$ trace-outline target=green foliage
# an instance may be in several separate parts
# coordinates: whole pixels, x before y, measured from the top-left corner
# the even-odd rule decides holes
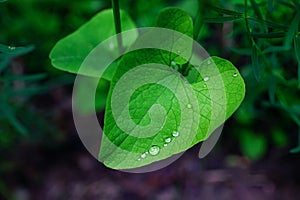
[[[235,116],[237,120],[248,127],[259,127],[261,122],[263,125],[260,134],[267,138],[270,133],[274,142],[282,146],[287,145],[286,138],[295,138],[297,128],[300,130],[299,122],[300,116],[298,105],[300,105],[299,92],[299,26],[299,3],[296,1],[268,1],[264,0],[260,1],[250,0],[243,5],[236,1],[231,1],[226,5],[232,9],[221,8],[220,15],[224,16],[232,14],[237,16],[243,12],[243,20],[233,21],[230,35],[235,39],[229,48],[233,52],[229,54],[234,57],[236,54],[250,57],[253,65],[248,65],[247,61],[242,68],[241,72],[247,84],[247,92],[245,100]],[[275,116],[270,116],[269,111],[279,113]],[[241,141],[242,149],[247,149],[244,142]],[[279,133],[285,132],[286,137],[278,136]],[[261,138],[256,133],[253,137]],[[300,143],[296,149],[300,149]],[[296,150],[291,151],[296,153]],[[277,124],[282,127],[273,124]]]

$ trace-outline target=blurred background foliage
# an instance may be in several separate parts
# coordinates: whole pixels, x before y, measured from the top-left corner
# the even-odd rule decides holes
[[[181,8],[191,15],[195,22],[195,37],[210,55],[215,55],[226,58],[239,68],[246,82],[247,91],[245,99],[241,106],[225,126],[224,133],[219,145],[227,145],[228,153],[241,154],[253,161],[263,159],[278,149],[287,152],[296,153],[300,151],[300,41],[299,35],[300,7],[298,0],[250,0],[246,1],[234,0],[215,0],[211,1],[197,0],[174,1],[160,0],[139,1],[135,0],[120,1],[120,7],[129,13],[138,27],[153,26],[156,18],[161,9],[168,6],[173,6]],[[97,13],[103,9],[111,7],[110,0],[85,0],[71,1],[49,0],[45,1],[31,0],[8,0],[0,3],[0,131],[0,177],[15,170],[14,156],[16,147],[32,145],[41,148],[55,148],[57,143],[67,140],[68,135],[62,133],[71,130],[64,130],[64,119],[57,117],[62,107],[58,102],[64,101],[68,98],[59,98],[61,88],[68,91],[63,94],[70,97],[74,75],[64,73],[53,68],[48,57],[50,50],[59,39],[71,33]],[[5,191],[5,185],[0,183],[0,193]],[[99,109],[103,109],[105,105],[99,96],[102,103]]]

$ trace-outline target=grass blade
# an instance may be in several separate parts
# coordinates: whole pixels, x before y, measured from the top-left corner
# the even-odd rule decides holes
[[[298,64],[298,88],[300,88],[300,46],[299,35],[297,35],[296,37],[295,35],[294,42],[294,48],[296,57]]]
[[[226,22],[233,21],[237,20],[242,19],[242,16],[226,16],[224,17],[208,18],[204,18],[204,22],[209,23],[222,23]]]
[[[255,77],[258,82],[260,80],[261,72],[261,68],[259,60],[259,50],[257,46],[258,45],[253,44],[252,51],[251,59],[252,61],[252,66],[254,74]]]
[[[285,37],[286,33],[287,32],[274,32],[264,33],[260,33],[252,32],[251,35],[252,37],[259,38],[271,38],[269,39],[276,38],[281,38]]]
[[[208,7],[215,11],[221,14],[227,15],[238,16],[243,16],[243,13],[231,10],[229,10],[221,8],[214,6],[210,6]]]

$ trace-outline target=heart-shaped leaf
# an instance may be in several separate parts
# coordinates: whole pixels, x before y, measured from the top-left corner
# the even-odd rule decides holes
[[[105,116],[104,127],[99,158],[106,166],[116,169],[127,169],[139,167],[164,159],[186,150],[199,142],[204,140],[236,110],[244,97],[245,87],[243,80],[237,70],[229,61],[216,57],[208,58],[202,62],[200,66],[192,68],[186,77],[173,69],[181,68],[187,60],[175,54],[159,49],[144,49],[128,53],[123,56],[113,77],[107,101]],[[167,19],[165,24],[157,23],[162,27],[166,27],[191,36],[193,32],[192,20],[185,12],[175,8],[164,10],[160,15],[158,19]],[[182,43],[186,53],[191,52],[192,47],[190,43]],[[178,46],[179,39],[174,42],[174,49]]]
[[[62,39],[55,45],[50,54],[50,58],[53,66],[61,70],[67,71],[73,73],[78,73],[80,67],[84,60],[93,49],[103,41],[111,36],[115,35],[115,31],[113,15],[112,9],[107,9],[99,13],[88,22],[82,26],[75,32]],[[122,29],[123,31],[128,30],[135,28],[135,24],[125,12],[122,11],[120,12]],[[104,73],[102,77],[110,81],[115,71],[115,65],[111,65]],[[107,46],[107,50],[111,52],[112,54],[116,52],[117,47],[117,41],[114,41]],[[98,69],[94,67],[90,67],[91,70],[87,71],[81,71],[82,75],[92,76],[96,76],[97,72],[93,71]],[[137,33],[131,35],[131,38],[127,38],[124,47],[128,47],[133,43],[137,36]]]

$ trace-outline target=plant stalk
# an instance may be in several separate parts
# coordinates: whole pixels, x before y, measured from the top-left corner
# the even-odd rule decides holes
[[[117,36],[117,41],[120,54],[121,53],[123,49],[123,43],[121,34],[118,34],[122,32],[121,27],[121,20],[120,15],[119,0],[112,0],[112,4],[113,12],[114,17],[115,29]]]

